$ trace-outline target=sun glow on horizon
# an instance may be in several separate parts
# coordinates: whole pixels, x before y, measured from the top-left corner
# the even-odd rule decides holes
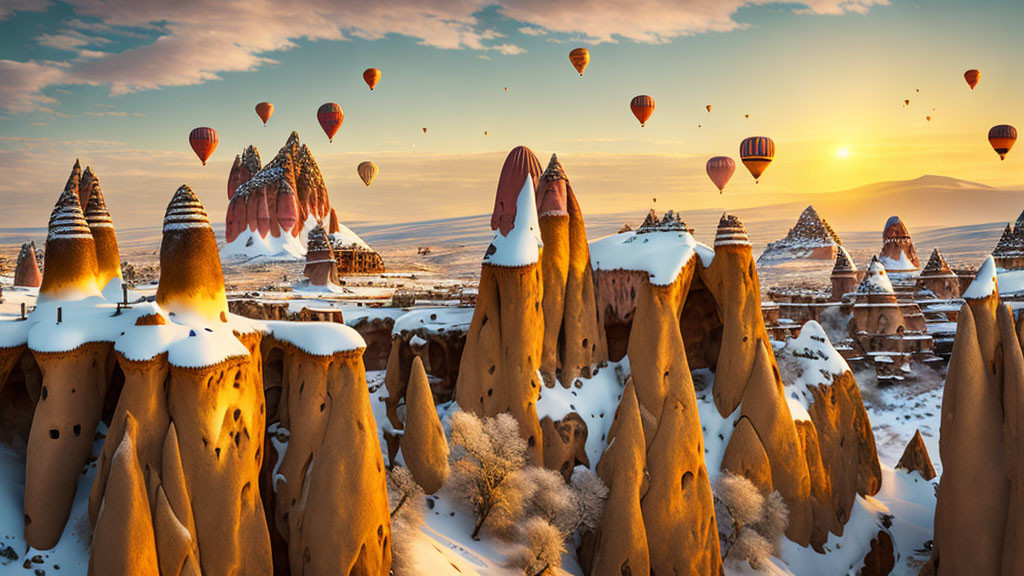
[[[836,151],[836,157],[842,160],[848,159],[850,153],[849,149],[845,146],[840,146]]]

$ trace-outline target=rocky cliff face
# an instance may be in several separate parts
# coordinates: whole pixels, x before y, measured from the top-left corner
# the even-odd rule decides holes
[[[795,226],[791,228],[785,238],[768,244],[765,250],[756,261],[760,265],[768,265],[772,263],[797,259],[832,260],[836,258],[838,250],[842,244],[840,238],[824,219],[819,216],[813,206],[808,206],[801,214]]]

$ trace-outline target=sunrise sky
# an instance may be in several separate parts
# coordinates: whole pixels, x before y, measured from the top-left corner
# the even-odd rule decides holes
[[[647,207],[654,196],[665,209],[734,208],[781,202],[793,194],[832,192],[881,181],[939,174],[1003,188],[1024,188],[1024,150],[1014,151],[1001,163],[985,139],[992,124],[1024,125],[1024,78],[1019,60],[1024,3],[1013,0],[958,1],[808,0],[793,3],[735,0],[620,1],[474,0],[396,0],[362,8],[365,2],[76,0],[70,2],[0,1],[0,227],[42,226],[76,156],[95,168],[118,226],[157,226],[172,192],[183,181],[195,188],[216,222],[224,219],[226,177],[235,154],[254,143],[268,162],[293,129],[312,147],[343,220],[398,222],[488,213],[503,155],[515,145],[529,145],[545,164],[552,151],[561,157],[585,212],[613,212]],[[751,135],[772,136],[777,158],[757,185],[741,165],[722,197],[704,175],[704,161],[714,155],[738,156],[739,142]],[[211,126],[220,133],[220,146],[204,169],[188,147],[187,134],[195,126]],[[337,102],[346,110],[342,129],[330,145],[314,119],[323,102]],[[658,105],[646,128],[641,128],[627,106],[636,94],[650,94]],[[566,56],[576,46],[589,47],[593,60],[581,79]],[[363,159],[377,162],[381,174],[368,190],[359,182],[355,168]],[[252,109],[261,99],[275,103],[276,113],[265,128]],[[374,93],[367,89],[360,72],[373,65],[384,74]],[[972,93],[962,78],[967,68],[980,68],[982,80]]]

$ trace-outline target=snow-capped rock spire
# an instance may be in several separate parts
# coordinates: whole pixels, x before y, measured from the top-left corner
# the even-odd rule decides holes
[[[744,225],[737,216],[727,213],[723,213],[718,226],[714,243],[715,248],[722,246],[751,246],[747,232]]]

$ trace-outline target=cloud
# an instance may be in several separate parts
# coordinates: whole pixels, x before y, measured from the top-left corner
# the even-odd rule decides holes
[[[22,11],[41,12],[49,8],[50,3],[45,0],[0,0],[0,21],[7,19],[16,12]]]
[[[55,102],[43,92],[55,86],[88,85],[109,87],[112,95],[177,86],[194,85],[221,78],[224,73],[250,71],[276,63],[273,54],[296,47],[299,41],[381,40],[395,34],[416,39],[423,45],[439,49],[465,49],[504,55],[525,53],[523,46],[500,40],[504,34],[482,24],[478,15],[493,8],[500,15],[521,25],[517,31],[528,36],[546,35],[552,41],[585,39],[594,42],[612,42],[622,39],[644,43],[665,43],[676,37],[709,32],[724,32],[745,26],[734,18],[738,10],[750,5],[781,4],[794,11],[821,14],[862,13],[889,0],[800,0],[784,3],[771,0],[637,0],[626,4],[615,0],[578,0],[570,4],[540,0],[390,0],[386,3],[357,0],[67,0],[75,16],[62,23],[61,28],[36,37],[38,44],[75,53],[75,57],[62,66],[52,62],[6,62],[0,73],[20,67],[13,81],[0,89],[0,107],[12,113],[44,108]],[[46,2],[27,0],[0,0],[0,20],[19,10],[44,10]],[[136,46],[118,51],[109,49],[113,37],[140,39]],[[40,74],[28,74],[33,67]]]

